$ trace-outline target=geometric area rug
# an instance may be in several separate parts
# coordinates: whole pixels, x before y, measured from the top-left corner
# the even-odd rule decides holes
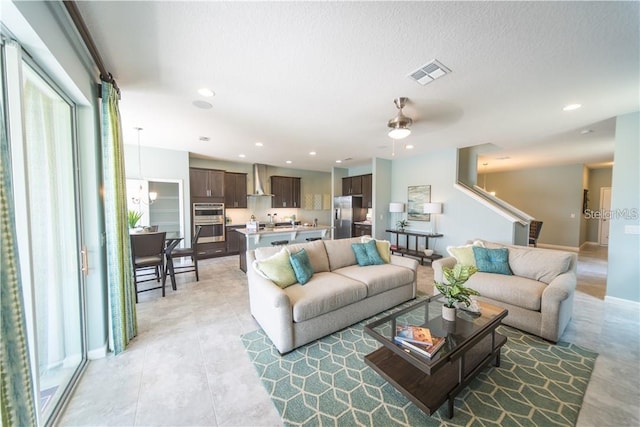
[[[500,367],[489,366],[458,394],[454,403],[454,417],[449,420],[446,403],[430,417],[426,415],[398,391],[364,363],[364,356],[382,346],[363,331],[363,325],[389,313],[385,312],[299,348],[281,356],[261,329],[243,335],[242,340],[248,354],[285,425],[290,426],[530,426],[575,426],[597,354],[572,344],[560,342],[555,345],[502,324],[497,330],[508,338],[502,349]]]

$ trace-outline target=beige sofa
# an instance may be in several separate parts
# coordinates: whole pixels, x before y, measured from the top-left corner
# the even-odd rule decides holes
[[[390,262],[380,265],[359,266],[350,244],[362,242],[360,237],[351,239],[324,240],[288,245],[288,250],[293,253],[305,248],[313,269],[313,277],[304,285],[296,283],[283,289],[259,273],[253,265],[255,260],[263,260],[279,252],[281,247],[268,247],[247,251],[247,273],[251,313],[281,354],[285,353],[319,338],[346,327],[408,300],[415,298],[417,286],[417,272],[418,264],[416,260],[390,255]]]
[[[557,343],[572,317],[574,295],[576,284],[576,275],[577,257],[576,253],[529,247],[505,245],[481,241],[486,248],[494,249],[503,247],[508,249],[508,263],[513,275],[506,275],[493,273],[477,272],[467,281],[467,285],[481,293],[478,299],[508,309],[509,313],[503,323]],[[457,260],[453,257],[447,257],[433,262],[434,279],[439,282],[443,281],[442,268],[455,266]]]

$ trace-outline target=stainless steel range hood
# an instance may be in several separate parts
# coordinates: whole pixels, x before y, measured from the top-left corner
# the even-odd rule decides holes
[[[248,197],[273,197],[273,195],[266,193],[264,185],[267,179],[267,166],[263,164],[253,164],[253,174],[254,190],[253,194],[248,194]]]

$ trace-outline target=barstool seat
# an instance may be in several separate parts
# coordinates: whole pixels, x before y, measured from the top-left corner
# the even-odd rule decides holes
[[[275,241],[271,242],[271,245],[274,246],[286,245],[290,242],[287,240],[283,240],[279,241]]]
[[[306,241],[310,242],[313,241],[322,240],[322,237],[309,237],[311,238],[306,238]]]

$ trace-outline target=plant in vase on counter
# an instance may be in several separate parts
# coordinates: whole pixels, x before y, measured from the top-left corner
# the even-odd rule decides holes
[[[143,213],[139,211],[129,210],[128,213],[128,217],[127,217],[129,228],[132,229],[136,228],[138,223],[142,217]]]
[[[435,282],[434,285],[439,292],[445,297],[446,301],[443,307],[443,317],[446,320],[455,320],[455,307],[463,304],[468,308],[472,303],[471,296],[476,296],[481,295],[475,290],[464,285],[469,278],[479,270],[474,266],[463,265],[458,263],[453,268],[443,267],[443,275],[446,283]],[[451,311],[453,311],[453,318],[451,318]],[[450,310],[445,310],[446,307]]]

